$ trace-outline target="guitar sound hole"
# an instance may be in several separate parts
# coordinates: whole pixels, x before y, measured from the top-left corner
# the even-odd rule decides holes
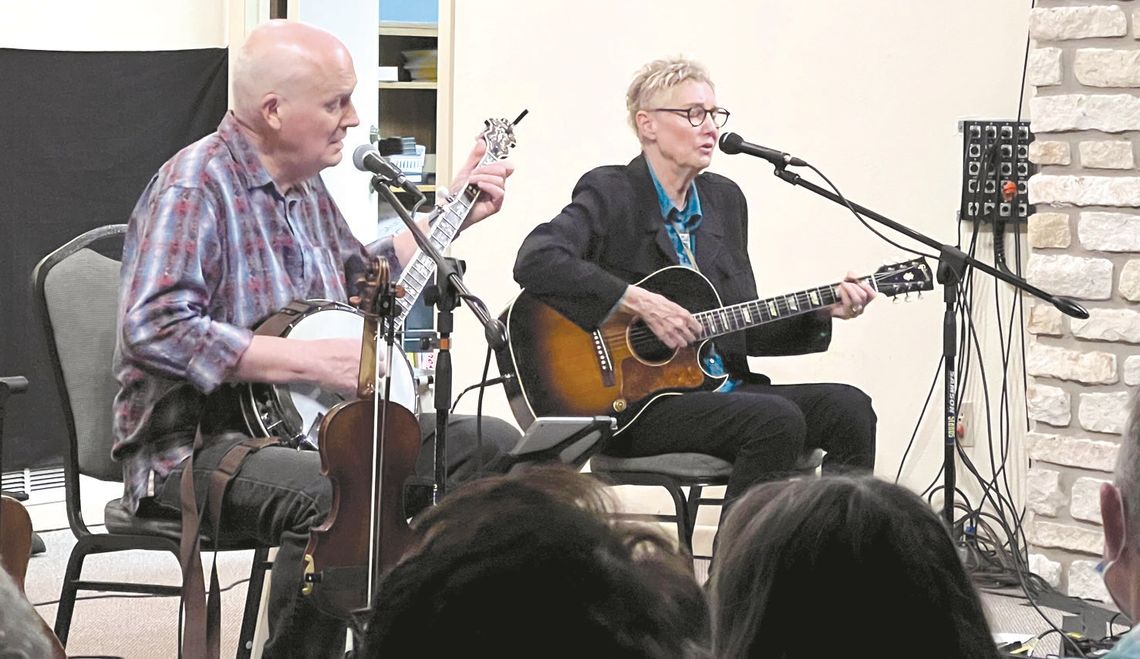
[[[668,361],[674,356],[674,351],[659,340],[643,321],[638,320],[629,326],[627,338],[630,347],[635,356],[641,361],[652,364],[660,364]]]

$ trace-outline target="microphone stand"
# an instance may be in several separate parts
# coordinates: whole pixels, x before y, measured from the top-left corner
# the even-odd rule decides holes
[[[970,256],[954,246],[945,244],[855,203],[849,206],[860,214],[938,251],[939,255],[937,279],[944,289],[943,351],[944,367],[945,424],[943,465],[944,477],[944,519],[949,529],[953,529],[956,480],[955,461],[957,415],[956,322],[958,290],[968,265],[1051,304],[1067,315],[1081,319],[1089,317],[1087,310],[1069,299],[1052,295],[1032,285],[1014,274],[997,269]],[[776,164],[774,173],[776,177],[794,186],[799,186],[846,208],[849,202],[834,193],[787,170],[783,164]]]
[[[436,293],[424,295],[437,307],[437,344],[438,352],[435,368],[435,387],[436,433],[434,451],[434,477],[432,499],[433,505],[438,504],[446,493],[446,438],[452,391],[452,366],[450,350],[450,337],[453,327],[453,312],[461,298],[484,327],[488,343],[496,350],[506,345],[507,336],[504,325],[489,314],[484,306],[471,302],[475,297],[465,285],[458,260],[444,257],[418,226],[407,210],[397,199],[385,177],[378,175],[373,178],[373,186],[389,203],[412,234],[419,248],[431,257],[436,265]],[[412,185],[404,184],[405,190],[423,199],[424,195]]]

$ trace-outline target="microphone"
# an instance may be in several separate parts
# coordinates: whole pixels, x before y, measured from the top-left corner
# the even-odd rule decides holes
[[[731,132],[720,135],[719,146],[722,152],[729,154],[743,153],[764,159],[781,168],[788,165],[795,166],[807,166],[806,162],[801,159],[780,151],[747,142],[740,135]]]
[[[392,184],[401,187],[408,192],[419,193],[415,185],[411,183],[400,169],[381,156],[374,146],[368,144],[364,144],[357,147],[353,154],[353,163],[358,170],[372,173]]]

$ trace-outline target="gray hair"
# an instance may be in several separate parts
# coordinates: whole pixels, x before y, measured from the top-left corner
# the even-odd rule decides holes
[[[261,95],[265,92],[262,82],[267,76],[269,72],[266,68],[270,63],[251,55],[249,47],[242,45],[232,54],[233,58],[231,76],[234,109],[238,116],[247,120],[249,116],[256,112]]]
[[[1125,506],[1127,530],[1131,540],[1140,540],[1140,389],[1131,397],[1131,411],[1118,452],[1114,473],[1114,482],[1119,489]]]
[[[688,80],[693,80],[705,83],[715,90],[715,86],[706,68],[699,62],[678,56],[671,58],[657,59],[643,66],[634,77],[627,91],[626,102],[629,122],[634,131],[639,134],[636,119],[637,112],[648,108],[654,99],[664,92]]]

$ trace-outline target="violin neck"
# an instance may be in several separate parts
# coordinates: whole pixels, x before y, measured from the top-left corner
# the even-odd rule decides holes
[[[370,397],[375,393],[375,384],[378,378],[377,365],[377,357],[379,353],[379,325],[377,316],[365,314],[364,327],[362,337],[357,393],[358,398],[362,399]]]

